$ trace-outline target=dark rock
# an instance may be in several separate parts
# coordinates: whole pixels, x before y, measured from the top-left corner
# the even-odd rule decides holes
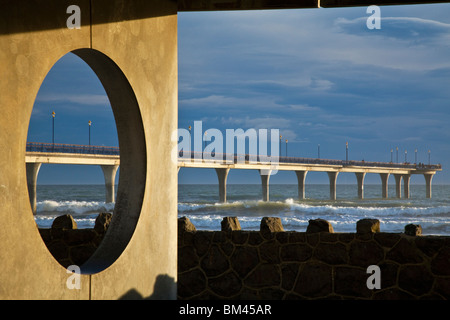
[[[294,263],[288,263],[290,264],[286,264],[282,265],[282,271],[281,269],[282,275],[282,282],[281,286],[284,290],[288,291],[292,290],[296,280],[300,264]]]
[[[198,295],[206,289],[207,280],[203,272],[198,269],[195,269],[190,271],[180,274],[177,281],[178,283],[178,296],[182,298],[189,298],[193,296]]]
[[[366,233],[375,233],[380,232],[380,221],[377,219],[362,219],[357,222],[357,233],[365,234]]]
[[[450,278],[437,278],[436,281],[435,287],[435,291],[439,293],[444,299],[449,300],[450,298]]]
[[[106,233],[107,230],[112,219],[112,214],[110,213],[100,213],[97,217],[95,223],[94,230],[98,233],[102,234]]]
[[[405,238],[402,238],[393,248],[386,253],[386,258],[401,264],[414,263],[421,263],[423,260],[422,256],[418,254],[417,250],[413,244],[414,243],[409,241]]]
[[[185,246],[181,248],[178,248],[178,272],[183,272],[193,268],[199,264],[199,259],[195,252],[194,248],[191,246]]]
[[[340,243],[319,243],[316,248],[314,252],[315,258],[328,264],[334,265],[347,263],[348,257],[346,246]]]
[[[225,297],[232,297],[240,291],[242,286],[241,281],[233,272],[228,272],[220,276],[209,280],[208,282],[209,286],[214,293],[220,296]]]
[[[310,262],[312,263],[307,263],[300,269],[297,282],[294,291],[300,295],[309,298],[324,297],[332,293],[332,267],[322,263]]]
[[[384,262],[379,265],[381,274],[381,288],[383,289],[391,287],[395,285],[397,281],[397,277],[399,266],[398,264],[388,262]]]
[[[374,293],[373,300],[415,300],[414,296],[404,291],[400,290],[396,288],[390,288],[388,289],[379,291]]]
[[[233,243],[238,244],[243,244],[246,242],[250,235],[255,235],[254,239],[257,239],[257,237],[260,237],[259,233],[253,233],[246,231],[242,231],[238,230],[234,232],[233,232],[231,236]]]
[[[63,238],[65,243],[70,246],[77,245],[86,244],[92,241],[94,238],[96,234],[95,233],[92,229],[74,229],[70,230],[65,230]]]
[[[65,259],[69,257],[69,251],[67,246],[61,241],[54,241],[47,246],[48,249],[55,259],[59,261],[60,260]]]
[[[434,279],[431,273],[427,270],[426,266],[420,265],[409,265],[405,266],[400,270],[399,275],[398,283],[400,288],[414,295],[419,296],[423,295],[428,293],[432,287]]]
[[[401,238],[402,237],[400,233],[385,233],[379,232],[381,233],[376,233],[374,234],[374,238],[381,246],[389,248],[392,248]]]
[[[438,253],[431,263],[431,269],[435,274],[440,275],[449,276],[450,274],[450,247],[443,247]]]
[[[201,260],[201,267],[205,274],[210,277],[219,275],[226,271],[229,267],[229,263],[227,257],[225,256],[217,245],[212,245],[210,249]]]
[[[248,246],[237,246],[230,260],[233,269],[239,276],[243,278],[252,270],[259,264],[259,260],[258,251],[256,248]]]
[[[203,256],[206,252],[207,253],[210,248],[214,234],[214,232],[208,231],[197,231],[194,236],[193,241],[194,246],[199,257]]]
[[[335,292],[342,295],[346,296],[362,298],[369,298],[372,294],[372,290],[367,288],[367,281],[368,275],[365,270],[359,268],[345,267],[337,267],[335,277]]]
[[[280,254],[282,261],[287,262],[301,262],[306,261],[312,257],[312,251],[311,247],[306,244],[288,244],[290,245],[286,245],[281,248],[281,252]]]
[[[70,249],[70,256],[74,264],[80,266],[84,263],[93,255],[97,248],[93,245],[80,245],[82,246],[77,246]]]
[[[52,229],[77,229],[77,225],[75,221],[71,215],[67,214],[65,215],[59,216],[55,218],[52,224]]]
[[[178,219],[178,232],[195,232],[196,230],[195,226],[190,222],[189,218],[185,217],[182,217]]]
[[[228,232],[229,231],[241,230],[241,227],[239,221],[237,217],[224,217],[221,223],[221,230],[224,231]]]
[[[50,243],[50,242],[52,239],[51,229],[47,228],[39,228],[39,232],[45,244]]]
[[[281,282],[281,276],[279,266],[275,264],[261,264],[254,269],[245,280],[245,284],[251,288],[259,288],[268,287],[279,286]]]
[[[419,225],[413,224],[409,224],[405,226],[404,231],[405,234],[411,236],[421,236],[422,234],[422,227]]]
[[[271,240],[262,244],[259,248],[259,252],[261,260],[265,262],[274,263],[279,263],[279,255],[280,247],[279,243],[275,240]]]
[[[327,221],[323,219],[316,219],[314,220],[309,220],[309,224],[306,231],[308,233],[327,232],[333,233],[334,231],[332,225]]]
[[[366,267],[370,265],[377,265],[384,257],[384,252],[382,248],[374,241],[354,241],[350,246],[349,254],[350,264],[356,266]]]
[[[263,217],[261,221],[260,228],[261,232],[271,232],[269,233],[276,232],[283,232],[284,230],[283,225],[282,227],[281,219],[277,217]]]

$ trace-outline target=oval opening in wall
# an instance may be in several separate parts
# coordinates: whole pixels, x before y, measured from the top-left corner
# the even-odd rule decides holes
[[[120,68],[109,58],[101,52],[90,49],[79,49],[66,54],[55,64],[46,77],[37,95],[30,120],[27,141],[26,159],[28,190],[34,219],[44,241],[53,257],[65,268],[71,265],[78,265],[83,273],[97,273],[111,265],[122,253],[132,236],[140,214],[145,185],[146,167],[146,151],[143,127],[139,107],[131,86]]]

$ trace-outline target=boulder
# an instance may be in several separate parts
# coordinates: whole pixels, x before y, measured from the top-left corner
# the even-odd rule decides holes
[[[100,213],[97,217],[95,222],[94,229],[97,233],[102,234],[106,233],[107,230],[112,219],[112,215],[113,214],[105,212],[107,213]]]
[[[239,221],[237,217],[224,217],[221,223],[221,230],[224,231],[230,231],[241,230],[241,227]]]
[[[67,214],[65,215],[59,216],[55,218],[52,224],[52,229],[77,229],[77,225],[75,221],[71,215]]]
[[[309,224],[306,231],[308,233],[327,232],[332,233],[335,231],[334,230],[331,224],[327,220],[321,219],[316,219],[312,220],[309,220]]]
[[[375,233],[380,232],[380,221],[377,219],[371,219],[365,218],[367,219],[362,219],[358,221],[356,226],[357,232],[358,233],[362,234],[371,233]]]
[[[422,228],[420,225],[412,224],[407,224],[404,229],[404,233],[407,235],[414,236],[421,236],[422,234]]]
[[[263,232],[283,232],[284,230],[283,225],[282,227],[281,219],[277,217],[263,217],[261,221],[260,227],[260,231]]]
[[[196,230],[195,226],[190,222],[189,218],[185,217],[182,217],[178,219],[178,232],[195,232]]]

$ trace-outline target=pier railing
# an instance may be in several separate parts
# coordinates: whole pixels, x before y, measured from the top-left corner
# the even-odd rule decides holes
[[[411,163],[406,162],[402,163],[365,161],[325,159],[298,157],[288,157],[284,156],[276,157],[247,154],[211,153],[188,151],[179,151],[178,155],[180,160],[196,160],[200,159],[209,160],[222,161],[226,163],[273,163],[276,161],[280,163],[327,165],[370,167],[402,168],[409,169],[437,170],[441,170],[441,164],[435,164]],[[33,142],[27,142],[26,147],[26,152],[59,153],[86,154],[113,155],[120,155],[119,147],[101,146],[93,146],[69,144],[60,144]]]
[[[247,154],[243,155],[239,154],[219,153],[221,154],[199,152],[179,151],[179,159],[190,160],[202,159],[209,160],[222,161],[228,163],[250,163],[248,162],[257,163],[274,163],[274,161],[281,163],[325,165],[350,166],[369,167],[380,167],[395,168],[414,169],[441,170],[441,164],[434,164],[412,163],[406,162],[402,163],[388,162],[361,161],[349,160],[324,159],[300,157],[289,157],[281,156],[277,158],[269,156],[263,156]]]
[[[119,147],[101,146],[92,146],[69,144],[61,144],[45,143],[27,142],[26,147],[26,151],[29,152],[55,153],[61,153],[84,154],[88,154],[111,155],[119,155]]]

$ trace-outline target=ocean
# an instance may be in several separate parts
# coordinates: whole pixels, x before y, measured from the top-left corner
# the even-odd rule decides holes
[[[404,232],[404,226],[411,223],[421,225],[423,235],[450,235],[450,185],[433,185],[432,200],[425,197],[425,185],[410,185],[410,199],[396,199],[394,187],[390,186],[388,199],[381,199],[381,185],[364,185],[364,200],[357,199],[357,185],[337,185],[337,201],[329,200],[329,185],[306,185],[306,199],[301,201],[297,200],[297,184],[270,185],[270,202],[262,202],[261,185],[253,185],[233,184],[227,185],[227,203],[218,203],[218,185],[179,185],[178,196],[178,217],[187,216],[198,230],[220,230],[222,218],[226,216],[237,216],[243,230],[258,230],[262,217],[280,217],[285,231],[305,231],[309,220],[320,218],[327,220],[332,224],[335,232],[356,232],[356,221],[365,218],[379,218],[381,232]],[[37,211],[35,218],[37,225],[44,228],[50,227],[55,217],[64,214],[72,214],[79,228],[92,228],[99,212],[113,212],[114,204],[105,204],[105,187],[101,185],[37,185]]]

